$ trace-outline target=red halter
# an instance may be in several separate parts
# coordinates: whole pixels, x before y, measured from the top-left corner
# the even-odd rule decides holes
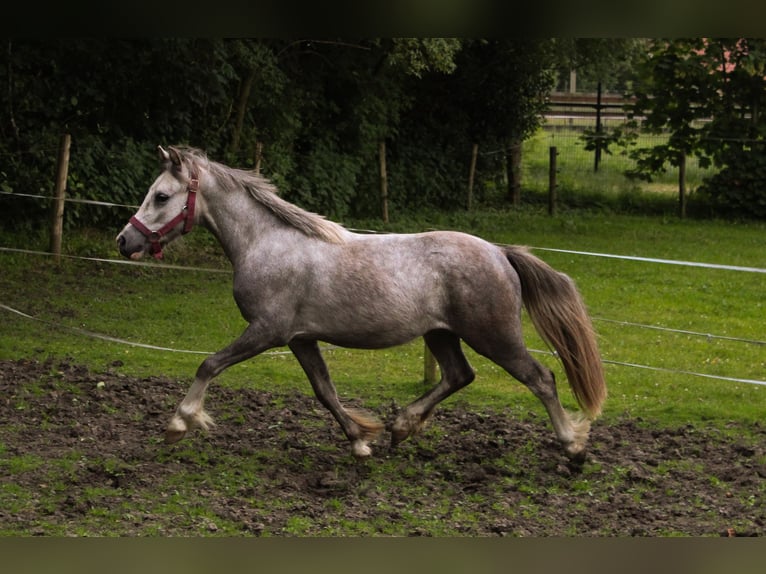
[[[187,201],[181,212],[157,231],[153,231],[146,227],[135,215],[130,218],[129,222],[151,242],[151,253],[157,259],[163,259],[162,248],[160,242],[161,238],[183,221],[184,225],[181,233],[186,234],[191,231],[193,225],[196,197],[199,185],[197,174],[192,170],[190,174],[190,179],[186,189],[187,193]]]

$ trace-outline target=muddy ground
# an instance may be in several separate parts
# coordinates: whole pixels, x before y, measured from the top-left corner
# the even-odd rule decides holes
[[[634,417],[595,423],[588,460],[579,468],[565,460],[542,413],[519,420],[502,413],[477,412],[459,401],[439,409],[425,434],[391,449],[383,435],[371,460],[355,461],[336,423],[309,394],[211,388],[207,405],[219,424],[209,435],[198,433],[171,447],[161,443],[162,430],[188,385],[159,377],[136,379],[112,372],[95,374],[70,362],[0,361],[0,532],[6,535],[215,535],[274,536],[299,535],[622,536],[757,536],[765,533],[766,429],[763,425],[742,434],[734,421],[724,429],[691,427],[656,428]],[[382,419],[392,418],[396,405],[377,411]]]

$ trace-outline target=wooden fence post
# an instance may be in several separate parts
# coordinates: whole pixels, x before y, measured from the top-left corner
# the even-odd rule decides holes
[[[602,134],[602,84],[599,80],[597,87],[596,118],[595,140],[594,161],[594,172],[598,172],[602,154],[602,142],[601,138]]]
[[[389,219],[388,214],[388,189],[387,182],[386,159],[386,145],[384,140],[379,141],[379,158],[380,180],[380,187],[382,210],[382,218],[384,223],[388,223]]]
[[[557,149],[555,146],[551,146],[549,150],[549,185],[548,208],[549,215],[554,215],[556,210],[556,191],[557,183],[556,179],[557,171]]]
[[[257,141],[255,145],[254,164],[254,172],[258,175],[260,175],[263,147],[263,142]]]
[[[69,157],[71,138],[70,134],[63,134],[61,138],[60,143],[57,161],[57,167],[54,196],[55,196],[51,210],[50,252],[54,254],[54,259],[56,264],[60,264],[61,260],[61,252],[63,228],[63,220]]]
[[[686,216],[686,155],[685,151],[681,151],[679,161],[679,217],[683,220]]]
[[[468,191],[466,209],[471,210],[472,206],[472,202],[474,182],[475,173],[478,151],[478,143],[474,143],[472,147],[471,159],[469,173]]]
[[[437,371],[437,363],[427,344],[424,343],[424,384],[431,386],[435,384],[438,380]]]
[[[508,147],[506,158],[506,166],[508,185],[508,195],[511,202],[514,207],[520,206],[521,184],[521,164],[522,146],[521,142],[515,141]]]

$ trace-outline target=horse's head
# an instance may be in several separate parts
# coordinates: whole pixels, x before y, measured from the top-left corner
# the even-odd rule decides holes
[[[132,259],[138,259],[146,253],[151,253],[158,259],[162,257],[162,246],[191,230],[195,216],[195,206],[198,184],[198,175],[193,165],[184,161],[181,153],[176,148],[170,147],[166,150],[158,145],[159,156],[164,169],[151,186],[140,208],[117,237],[118,246],[121,254]]]

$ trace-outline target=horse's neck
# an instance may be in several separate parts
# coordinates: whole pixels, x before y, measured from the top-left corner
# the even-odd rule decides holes
[[[201,223],[205,227],[217,238],[230,261],[235,265],[246,256],[248,252],[252,251],[253,246],[263,241],[276,230],[276,218],[264,207],[255,202],[248,194],[211,188],[206,191],[206,207]]]

